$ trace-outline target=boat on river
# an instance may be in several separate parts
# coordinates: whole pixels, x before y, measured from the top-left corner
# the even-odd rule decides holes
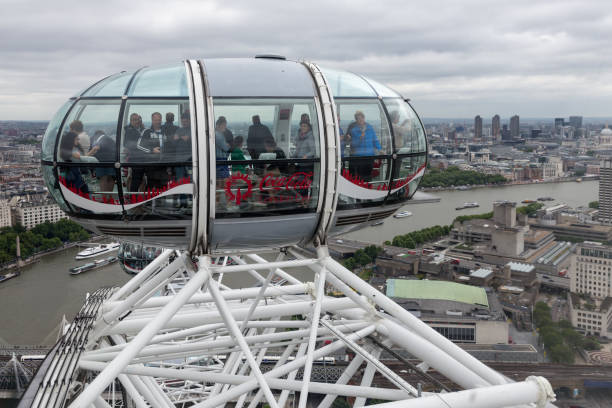
[[[76,261],[77,260],[87,259],[100,256],[118,250],[121,245],[117,242],[112,242],[112,243],[96,245],[79,252],[75,257]]]
[[[2,275],[0,275],[0,283],[1,283],[10,279],[16,277],[20,275],[20,272],[18,271],[14,271],[16,272],[10,272],[6,274]]]
[[[110,257],[94,261],[80,266],[74,267],[69,269],[70,275],[77,275],[85,272],[103,267],[116,262],[119,258],[112,256],[114,257]]]
[[[464,206],[456,207],[456,210],[458,210],[470,208],[475,208],[479,207],[479,204],[476,202],[466,202],[462,205]]]
[[[402,218],[409,217],[413,215],[412,212],[408,211],[403,211],[394,215],[395,218]]]
[[[524,200],[522,200],[521,203],[525,204],[529,204],[537,202],[535,201],[537,200],[526,199]]]

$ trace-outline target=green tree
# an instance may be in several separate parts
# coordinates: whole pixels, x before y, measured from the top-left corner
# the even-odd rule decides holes
[[[588,206],[590,207],[588,208],[599,209],[599,201],[593,201],[589,202]]]
[[[554,362],[560,363],[571,364],[574,362],[574,354],[568,345],[560,343],[547,348],[549,349],[549,355],[550,359]]]

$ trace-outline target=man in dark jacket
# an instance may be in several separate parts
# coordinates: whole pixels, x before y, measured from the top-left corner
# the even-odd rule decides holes
[[[140,127],[140,116],[136,113],[132,113],[130,116],[130,124],[125,127],[124,138],[123,144],[125,149],[124,155],[126,160],[131,163],[143,162],[144,156],[137,146],[142,134]],[[144,175],[144,168],[133,167],[131,170],[131,179],[129,189],[130,192],[137,192],[142,182]]]
[[[162,115],[158,112],[154,112],[151,117],[152,123],[151,128],[145,130],[142,135],[137,144],[137,148],[143,153],[144,162],[148,163],[159,162],[164,143],[164,136],[161,125],[162,119]],[[167,184],[168,180],[166,167],[160,166],[148,168],[145,172],[147,176],[147,187],[158,188]]]
[[[166,115],[166,121],[162,126],[162,132],[165,137],[168,138],[172,137],[176,132],[178,128],[178,127],[174,125],[174,114],[171,112],[167,112]]]
[[[252,159],[257,159],[259,156],[259,154],[265,151],[264,140],[267,138],[274,138],[269,128],[261,123],[259,115],[252,116],[253,125],[249,127],[247,139],[247,148]]]

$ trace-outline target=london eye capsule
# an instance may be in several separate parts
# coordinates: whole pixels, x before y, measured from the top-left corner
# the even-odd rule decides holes
[[[389,216],[414,195],[425,167],[427,146],[423,125],[410,104],[390,88],[357,74],[322,68],[310,62],[290,61],[273,55],[246,59],[204,59],[116,74],[101,80],[64,103],[50,123],[43,139],[42,158],[43,175],[52,195],[63,210],[87,229],[133,242],[205,252],[270,248],[325,240],[326,235],[357,229]]]

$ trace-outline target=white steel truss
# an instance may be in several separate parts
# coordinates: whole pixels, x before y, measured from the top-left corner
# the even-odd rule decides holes
[[[543,377],[529,377],[521,382],[514,382],[483,364],[330,257],[325,246],[320,246],[314,255],[296,247],[263,256],[255,254],[230,255],[215,259],[203,255],[192,260],[188,254],[167,250],[124,286],[106,294],[105,298],[95,310],[95,320],[80,337],[82,345],[63,380],[56,376],[56,380],[70,385],[64,398],[54,404],[34,403],[33,406],[104,407],[181,407],[214,408],[232,404],[239,408],[253,408],[265,402],[272,408],[285,407],[290,402],[299,408],[315,403],[321,408],[329,408],[337,397],[343,397],[355,407],[366,405],[367,400],[380,408],[550,406],[555,397],[550,384]],[[223,284],[223,275],[248,273],[258,284],[249,288],[233,289]],[[314,282],[299,281],[294,272],[308,268],[314,276]],[[54,392],[43,382],[34,401],[56,401],[41,394]],[[398,357],[404,371],[389,366],[382,353]],[[411,359],[401,358],[392,350],[404,350]],[[331,297],[326,293],[341,293],[343,297]],[[441,373],[448,381],[438,380]]]

